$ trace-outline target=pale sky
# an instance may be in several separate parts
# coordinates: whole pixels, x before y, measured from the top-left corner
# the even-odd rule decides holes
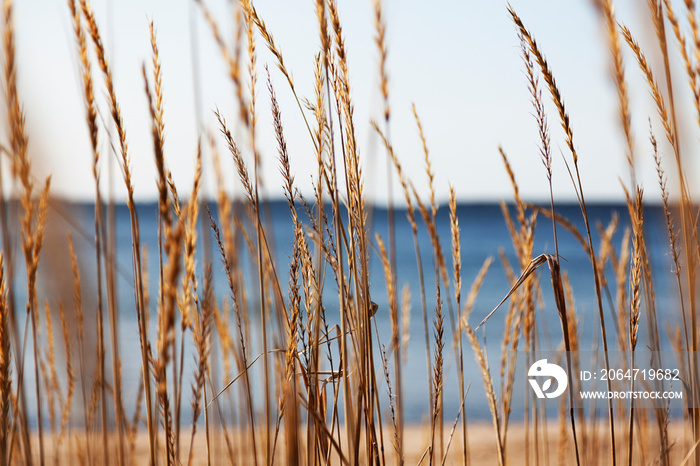
[[[548,195],[546,179],[538,151],[538,140],[517,35],[504,1],[451,1],[385,0],[391,109],[391,138],[405,169],[421,193],[428,191],[421,148],[410,106],[415,102],[423,123],[433,163],[437,194],[443,201],[452,182],[461,201],[511,200],[511,187],[498,152],[499,144],[509,154],[523,197],[540,201]],[[241,133],[234,101],[234,90],[210,31],[194,1],[99,0],[93,3],[107,47],[127,133],[136,195],[139,200],[155,199],[156,175],[141,65],[145,60],[150,67],[149,19],[155,22],[161,54],[166,116],[166,159],[181,193],[191,190],[197,136],[196,115],[200,111],[206,126],[216,131],[224,161],[223,172],[230,190],[241,192],[212,112],[218,106],[236,135]],[[623,197],[618,177],[628,180],[624,146],[617,118],[617,103],[604,27],[590,1],[512,0],[511,4],[524,21],[548,59],[570,114],[585,192],[589,199],[618,201]],[[65,1],[21,0],[15,6],[20,95],[24,102],[36,176],[53,173],[52,193],[75,200],[93,200],[91,158],[71,18]],[[379,202],[386,202],[385,154],[368,122],[382,116],[372,5],[371,0],[338,0],[341,19],[346,37],[358,138],[368,197]],[[279,97],[293,171],[306,194],[315,165],[311,142],[291,93],[262,39],[258,37],[258,145],[262,153],[266,194],[273,198],[282,194],[263,65],[268,64]],[[281,49],[301,97],[313,97],[313,57],[320,47],[313,1],[259,0],[253,2]],[[638,67],[624,45],[640,179],[650,200],[659,196],[648,137],[648,117],[652,118],[657,138],[662,142],[663,134]],[[616,18],[631,27],[662,80],[657,47],[649,28],[645,1],[616,0]],[[545,90],[554,151],[554,187],[557,200],[575,200],[561,156],[569,157],[556,113]],[[229,1],[206,0],[230,45],[234,35]],[[195,109],[189,15],[196,17],[198,74],[201,85],[201,108]],[[681,132],[691,143],[685,154],[696,157],[697,128],[692,109],[680,109]],[[107,191],[108,156],[114,161],[104,131],[101,136],[103,181]],[[675,87],[679,101],[690,102],[682,68],[677,68]],[[117,163],[111,164],[117,201],[125,198]],[[210,163],[207,159],[204,184],[214,186]],[[98,74],[97,99],[105,103],[105,90]],[[682,2],[675,2],[679,16],[683,16]],[[397,181],[395,199],[403,203]],[[4,123],[0,138],[7,141]]]

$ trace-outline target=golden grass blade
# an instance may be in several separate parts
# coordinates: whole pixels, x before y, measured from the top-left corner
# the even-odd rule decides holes
[[[550,260],[551,255],[543,254],[533,259],[523,271],[517,280],[506,295],[501,301],[475,328],[477,331],[500,307],[524,282],[530,275],[536,271],[539,266]]]
[[[488,360],[474,332],[470,326],[466,324],[465,329],[469,341],[471,345],[479,367],[485,392],[492,418],[493,426],[496,437],[497,443],[498,461],[500,466],[505,466],[506,462],[506,456],[501,429],[501,420],[498,411],[498,404],[489,367]]]
[[[444,466],[446,462],[450,447],[459,419],[462,415],[464,408],[466,397],[469,391],[471,384],[471,380],[467,385],[465,393],[462,397],[462,401],[456,418],[454,422],[450,433],[441,464]],[[466,463],[466,457],[465,460]]]
[[[249,369],[264,355],[261,353],[252,360],[245,368],[246,369],[242,371],[237,375],[223,388],[210,400],[206,406],[208,408],[228,389],[237,381],[248,373]],[[273,353],[281,350],[272,350],[268,353]]]
[[[684,458],[682,462],[681,461],[680,466],[683,466],[687,464],[693,456],[695,452],[695,451],[700,444],[700,440],[698,440],[689,450],[687,454]]]

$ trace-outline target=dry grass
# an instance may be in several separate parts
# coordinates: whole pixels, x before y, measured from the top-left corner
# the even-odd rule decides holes
[[[174,184],[166,152],[166,101],[156,27],[149,25],[151,56],[142,69],[157,176],[157,277],[147,277],[147,255],[134,196],[127,131],[98,22],[89,0],[67,0],[74,35],[95,187],[93,232],[75,231],[89,240],[90,248],[76,248],[71,235],[59,237],[68,255],[72,288],[59,296],[48,296],[38,279],[44,239],[49,234],[50,178],[40,183],[33,178],[29,135],[17,82],[12,0],[3,1],[3,82],[7,119],[7,142],[0,147],[9,160],[11,187],[0,185],[0,465],[69,462],[80,464],[398,464],[547,464],[556,460],[561,464],[700,464],[700,431],[696,273],[700,260],[697,214],[681,153],[677,112],[685,108],[674,101],[672,58],[665,25],[670,25],[700,125],[700,39],[693,0],[686,0],[685,25],[667,0],[647,2],[664,67],[656,71],[629,29],[616,21],[612,0],[597,0],[609,47],[622,135],[631,179],[623,185],[629,218],[614,217],[606,227],[588,214],[570,112],[544,52],[515,10],[508,8],[519,40],[540,148],[531,160],[541,159],[550,196],[548,207],[526,203],[504,148],[497,147],[513,190],[514,205],[501,204],[515,254],[513,264],[500,252],[510,289],[501,303],[474,329],[470,316],[494,258],[488,257],[481,266],[465,263],[457,192],[449,187],[449,238],[442,238],[429,136],[414,104],[412,110],[427,182],[425,199],[407,173],[392,141],[387,24],[381,0],[373,4],[382,118],[372,123],[386,155],[389,204],[385,238],[374,230],[365,191],[363,152],[359,146],[344,30],[336,0],[316,0],[320,47],[313,56],[313,98],[301,99],[280,47],[251,0],[242,0],[235,10],[235,42],[230,48],[215,17],[202,0],[196,0],[227,69],[239,113],[231,123],[216,109],[217,128],[206,128],[193,155],[194,183],[187,191]],[[559,250],[559,231],[571,233],[590,263],[600,336],[609,369],[607,323],[616,329],[610,344],[634,368],[639,347],[662,350],[666,318],[656,314],[655,281],[646,236],[645,202],[636,175],[641,149],[635,146],[621,41],[628,45],[651,93],[675,166],[666,168],[650,122],[650,147],[653,151],[680,308],[667,334],[686,374],[684,418],[671,419],[666,405],[643,411],[633,403],[607,401],[605,420],[574,398],[580,361],[582,315]],[[570,387],[554,421],[532,391],[526,390],[523,423],[511,420],[517,384],[516,361],[519,350],[530,365],[542,347],[543,319],[553,319],[556,307],[562,338],[554,343],[565,359]],[[263,186],[258,117],[268,96],[282,182],[293,230],[288,271],[279,267]],[[413,293],[420,297],[423,339],[427,379],[424,425],[406,425],[406,369]],[[103,200],[99,167],[106,155],[117,156],[123,177],[132,243],[130,276],[119,269],[116,260],[116,224]],[[585,232],[557,211],[553,191],[553,142],[541,80],[565,134],[567,174],[579,202]],[[284,121],[302,117],[314,148],[313,203],[307,202],[295,183],[295,161],[286,143]],[[141,368],[133,414],[123,384],[119,313],[126,309],[136,314]],[[398,232],[393,197],[394,182],[399,182],[415,252],[418,292],[401,283],[397,263]],[[263,41],[297,104],[291,115],[282,112],[268,67],[265,86],[258,85],[258,38]],[[217,144],[224,142],[246,197],[238,203],[226,194]],[[216,215],[202,212],[203,166],[209,155],[217,169]],[[476,332],[508,300],[500,346],[485,343]],[[552,222],[554,254],[537,251],[535,236],[538,217]],[[469,420],[468,398],[485,396],[491,415],[491,427]],[[228,287],[224,297],[217,293],[209,241],[217,251]],[[446,383],[450,369],[456,371],[460,409],[448,411]],[[134,302],[117,304],[117,275],[129,276]],[[465,338],[474,358],[484,390],[470,389]],[[536,273],[547,263],[554,302],[541,311],[545,287]],[[383,281],[388,310],[378,306],[370,292],[371,283]],[[424,267],[420,236],[428,236],[432,266]],[[387,312],[391,333],[383,336],[374,317]],[[15,238],[19,238],[26,277],[16,267]],[[27,284],[26,303],[17,302],[15,284]],[[678,171],[679,186],[667,186],[666,170]],[[185,361],[188,346],[194,348],[195,361],[189,374]],[[590,224],[598,225],[600,245],[595,248]],[[476,272],[468,294],[462,292],[469,273]],[[24,371],[34,369],[34,387],[27,385]],[[157,286],[157,295],[149,298],[149,280]],[[382,269],[369,268],[374,253]],[[99,108],[109,109],[109,118],[99,118]],[[663,380],[649,385],[663,391]]]

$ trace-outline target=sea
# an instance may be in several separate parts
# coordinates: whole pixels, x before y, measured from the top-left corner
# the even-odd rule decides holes
[[[72,276],[65,237],[69,231],[80,261],[87,332],[94,335],[94,291],[96,273],[93,237],[93,204],[56,204],[46,233],[47,241],[40,265],[39,304],[48,303],[52,313],[58,367],[65,367],[56,300],[63,299],[65,308],[72,306]],[[503,257],[518,275],[521,268],[499,203],[458,204],[462,270],[462,304],[484,262],[493,259],[468,318],[474,328],[507,294],[512,284],[503,268]],[[402,353],[402,405],[406,423],[423,423],[429,418],[431,375],[428,371],[420,285],[413,237],[405,208],[394,209],[397,280],[399,299],[406,286],[410,293],[410,337]],[[127,206],[116,205],[113,215],[117,253],[118,329],[125,408],[128,414],[133,409],[141,374],[141,357],[133,293],[130,220]],[[458,361],[452,339],[462,310],[454,309],[454,282],[448,291],[440,285],[446,340],[444,351],[444,421],[451,422],[462,412],[470,419],[489,420],[490,414],[480,370],[465,334],[461,332],[466,399],[462,409],[458,376]],[[681,324],[679,296],[671,258],[666,220],[661,206],[647,206],[644,211],[644,226],[652,274],[661,350],[672,353],[668,333]],[[388,420],[390,394],[382,368],[383,352],[392,378],[391,396],[396,396],[393,350],[390,346],[391,328],[386,282],[374,234],[379,234],[388,245],[388,210],[384,207],[371,207],[368,216],[368,237],[373,245],[370,254],[370,294],[378,309],[373,319],[377,383],[384,414]],[[581,349],[589,350],[601,348],[601,336],[592,267],[586,252],[571,233],[561,227],[557,228],[561,270],[571,280]],[[263,215],[265,232],[277,259],[276,268],[285,294],[294,236],[290,211],[285,201],[268,202]],[[536,344],[543,352],[562,353],[562,330],[553,295],[549,271],[546,263],[535,272],[541,290],[535,315],[538,329]],[[150,338],[154,337],[159,283],[157,205],[151,202],[137,204],[141,244],[147,248],[148,292],[150,299]],[[206,221],[200,223],[197,259],[200,294],[202,287],[202,264],[211,257],[215,297],[220,302],[230,293],[220,256],[212,239],[207,210],[218,224],[214,203],[200,212]],[[496,395],[502,401],[500,367],[507,301],[476,334],[490,364]],[[600,232],[617,216],[618,224],[612,242],[619,256],[625,230],[631,227],[626,204],[588,204],[594,249],[601,250]],[[418,217],[418,241],[425,280],[431,359],[435,359],[434,322],[437,305],[433,248],[428,231]],[[259,336],[259,312],[256,307],[257,283],[256,263],[242,246],[241,267],[248,290],[251,332],[248,350],[250,360],[263,352]],[[524,418],[528,362],[534,361],[522,351],[522,342],[518,351],[511,419]],[[613,316],[617,312],[610,305],[616,302],[615,275],[609,261],[605,272],[609,279],[602,296],[608,343],[617,346],[619,330]],[[17,273],[12,282],[18,310],[20,334],[25,324],[26,284],[18,238],[13,238]],[[533,255],[555,253],[552,223],[544,215],[537,215]],[[440,205],[436,214],[437,231],[452,281],[451,233],[448,205]],[[337,287],[328,269],[323,301],[329,327],[340,324]],[[195,367],[196,352],[188,336],[184,348],[184,406],[189,406],[191,375]],[[585,236],[583,217],[578,204],[558,204],[555,209]],[[28,395],[34,393],[34,364],[31,350],[25,354],[25,382]],[[650,344],[648,315],[642,312],[638,347],[642,350]],[[262,386],[262,358],[251,369],[255,394]],[[218,390],[229,381],[223,379],[223,364],[214,365],[211,377]],[[213,345],[213,361],[221,360],[220,347]],[[203,253],[204,235],[209,235],[209,253]],[[547,415],[557,416],[559,404],[553,404]],[[221,397],[216,403],[234,403],[234,397]],[[262,395],[256,397],[256,405],[262,409]],[[515,207],[509,204],[507,208],[515,219]],[[41,329],[40,341],[46,341],[46,331]],[[235,411],[236,406],[226,406],[224,412]],[[453,321],[447,302],[452,300]],[[31,331],[26,348],[31,348]],[[36,417],[30,402],[30,416]],[[106,371],[111,380],[111,367]]]

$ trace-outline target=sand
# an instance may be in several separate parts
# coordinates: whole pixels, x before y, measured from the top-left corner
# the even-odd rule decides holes
[[[551,421],[545,434],[541,428],[537,438],[539,448],[535,448],[534,432],[531,427],[528,432],[521,423],[513,423],[508,429],[505,450],[507,465],[575,464],[570,436],[570,425],[566,424],[567,449],[561,462],[559,435],[561,425]],[[46,464],[88,464],[87,457],[86,439],[83,433],[72,431],[70,441],[65,439],[58,445],[58,436],[46,435],[44,440]],[[471,465],[498,464],[498,447],[492,424],[485,422],[470,422],[468,429],[469,449],[468,454]],[[225,443],[223,431],[211,432],[210,451],[211,464],[254,464],[251,446],[242,447],[241,432],[229,433],[229,443]],[[590,430],[578,435],[583,464],[610,464],[610,441],[604,423],[599,422],[597,434]],[[425,464],[429,462],[427,448],[430,434],[428,426],[406,426],[404,437],[404,457],[406,465]],[[639,448],[639,431],[635,436],[634,464],[656,464],[659,456],[658,430],[655,425],[650,423],[643,434],[645,450]],[[675,422],[668,426],[671,464],[681,464],[692,447],[691,441],[684,441],[685,432],[683,423]],[[127,445],[128,457],[126,464],[149,464],[148,433],[144,431],[135,436],[132,445]],[[195,436],[192,458],[192,465],[207,465],[207,450],[204,430],[198,429]],[[460,428],[455,433],[444,464],[464,464]],[[617,459],[620,464],[627,464],[627,442],[626,427],[622,424],[617,427]],[[396,455],[392,444],[393,430],[389,426],[383,431],[385,448],[384,455],[387,464],[396,464]],[[101,436],[92,436],[90,452],[94,459],[93,464],[105,464]],[[190,430],[181,432],[180,457],[182,464],[187,464],[191,434]],[[279,433],[276,450],[277,464],[286,465],[284,432]],[[107,459],[110,464],[118,464],[117,439],[110,436]],[[159,464],[166,464],[162,434],[159,440]],[[265,444],[259,431],[258,436],[258,456],[262,461]],[[38,437],[35,433],[33,437],[33,456],[38,459]],[[445,425],[444,435],[447,446],[452,425]],[[337,454],[332,454],[330,464],[342,464]],[[16,455],[14,464],[23,464],[21,458]],[[363,456],[359,464],[367,463]],[[529,436],[529,449],[525,440]],[[436,459],[435,464],[442,464]]]

